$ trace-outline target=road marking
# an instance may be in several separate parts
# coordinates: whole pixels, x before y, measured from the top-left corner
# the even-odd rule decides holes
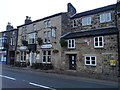
[[[14,78],[2,75],[0,75],[0,77],[2,77],[12,80],[17,80]]]
[[[44,88],[53,90],[57,90],[46,86],[41,85],[30,82],[28,83],[31,85],[32,85]]]

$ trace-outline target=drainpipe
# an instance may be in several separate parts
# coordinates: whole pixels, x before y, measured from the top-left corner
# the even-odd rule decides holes
[[[120,35],[118,34],[120,34],[118,22],[117,15],[117,5],[116,3],[115,16],[115,23],[117,27],[118,32],[117,35],[117,41],[118,53],[118,77],[120,77],[120,45],[119,41],[120,41],[119,39]]]

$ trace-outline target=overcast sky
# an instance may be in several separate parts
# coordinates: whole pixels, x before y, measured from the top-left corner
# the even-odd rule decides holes
[[[8,22],[12,22],[11,23],[16,29],[16,25],[17,26],[24,24],[24,19],[25,21],[26,16],[30,16],[32,21],[43,18],[44,17],[48,16],[61,12],[66,12],[67,10],[67,3],[72,3],[75,8],[76,8],[77,12],[78,13],[89,10],[94,9],[105,6],[109,5],[114,4],[118,1],[116,0],[0,0],[0,31],[4,31],[6,30],[6,26]]]

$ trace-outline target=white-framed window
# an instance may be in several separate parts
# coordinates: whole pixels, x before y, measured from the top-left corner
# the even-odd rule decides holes
[[[78,25],[77,21],[78,20],[72,20],[72,27],[77,27],[77,23]]]
[[[50,43],[51,39],[51,31],[45,31],[44,34],[44,43]]]
[[[104,46],[104,40],[103,36],[97,36],[99,37],[94,37],[94,47],[97,48],[103,48]]]
[[[14,45],[14,38],[10,38],[10,45]]]
[[[100,14],[100,23],[106,22],[110,22],[111,20],[111,13],[109,11],[108,13],[104,13]]]
[[[82,26],[89,25],[91,25],[91,17],[90,16],[88,17],[83,17],[82,20]]]
[[[68,48],[75,48],[75,39],[69,39],[68,42]]]
[[[51,51],[49,50],[44,50],[42,56],[42,63],[51,63]]]
[[[56,31],[53,27],[51,31],[52,34],[52,38],[53,36],[55,39],[56,35]]]
[[[51,27],[51,21],[49,20],[45,21],[44,22],[44,26],[45,28],[50,27]]]
[[[21,62],[25,62],[26,60],[26,52],[25,51],[21,51],[20,54],[20,60]]]
[[[31,44],[35,44],[36,40],[35,35],[36,37],[36,33],[33,33],[29,34],[29,39],[28,43]]]
[[[96,56],[85,56],[85,65],[97,66],[96,65]]]
[[[3,33],[3,36],[6,36],[6,33]]]
[[[33,24],[33,31],[36,31],[37,29],[36,24]]]

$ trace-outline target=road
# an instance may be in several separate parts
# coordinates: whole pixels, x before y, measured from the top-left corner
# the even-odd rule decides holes
[[[42,88],[52,90],[56,90],[60,88],[118,88],[118,83],[116,82],[105,81],[92,79],[85,78],[79,77],[77,77],[65,75],[54,74],[48,73],[39,72],[27,70],[17,69],[12,69],[7,67],[3,67],[2,70],[2,75],[1,73],[0,78],[2,78],[2,88]]]

